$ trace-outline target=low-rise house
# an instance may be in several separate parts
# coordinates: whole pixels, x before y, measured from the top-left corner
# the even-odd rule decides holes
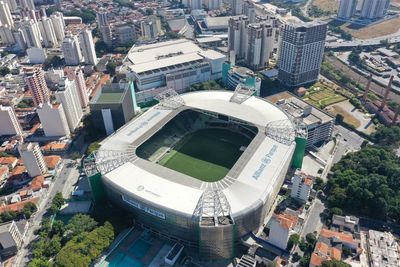
[[[359,232],[359,218],[358,218],[354,216],[347,216],[333,215],[332,220],[332,226],[335,227],[339,228],[340,231],[348,231],[354,233],[355,233]]]

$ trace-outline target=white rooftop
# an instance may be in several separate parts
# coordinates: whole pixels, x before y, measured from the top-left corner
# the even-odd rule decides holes
[[[131,121],[114,134],[102,142],[101,149],[123,149],[135,142],[143,142],[164,125],[178,113],[182,110],[193,108],[222,114],[255,124],[260,129],[257,135],[244,153],[251,149],[248,160],[236,175],[235,181],[222,189],[230,205],[233,216],[245,211],[250,207],[257,204],[261,201],[265,203],[282,173],[290,162],[295,146],[294,141],[290,146],[280,143],[266,136],[263,130],[269,122],[289,119],[287,115],[274,105],[264,100],[253,96],[240,104],[229,102],[234,92],[226,91],[201,91],[181,95],[186,105],[176,110],[169,110],[153,107],[141,116]],[[104,179],[118,187],[123,188],[136,197],[163,207],[181,212],[190,216],[194,211],[203,191],[204,183],[196,179],[163,167],[154,163],[147,162],[143,164],[143,159],[137,159],[123,165],[104,175]],[[146,137],[149,132],[153,133]]]

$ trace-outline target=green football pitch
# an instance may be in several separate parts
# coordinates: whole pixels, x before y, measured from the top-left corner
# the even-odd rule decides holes
[[[239,149],[243,146],[248,146],[251,140],[238,133],[223,129],[202,129],[186,136],[168,153],[157,163],[166,167],[193,177],[206,182],[214,182],[223,178],[233,166],[243,152]]]

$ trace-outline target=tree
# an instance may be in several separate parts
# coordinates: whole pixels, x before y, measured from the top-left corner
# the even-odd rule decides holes
[[[43,258],[35,258],[31,260],[30,261],[28,265],[28,267],[50,267],[51,265],[49,261]]]
[[[22,214],[27,218],[25,219],[29,219],[33,213],[37,211],[37,208],[35,204],[30,202],[26,203],[22,211]]]
[[[310,256],[306,255],[302,257],[299,263],[299,266],[302,267],[308,267],[310,262]]]
[[[57,213],[65,202],[65,199],[63,197],[61,192],[57,192],[54,197],[52,201],[52,203],[49,210],[50,212],[50,213],[54,214]]]
[[[398,147],[398,146],[400,142],[400,127],[398,126],[392,126],[388,127],[378,127],[377,131],[373,134],[373,136],[374,142],[380,146],[388,146],[394,148]]]
[[[79,152],[73,152],[71,155],[71,159],[76,160],[80,158],[81,158],[81,156]]]
[[[78,214],[74,216],[73,216],[66,227],[66,230],[71,234],[69,235],[75,236],[81,234],[81,233],[93,230],[96,226],[97,222],[89,216],[84,214]]]
[[[346,263],[342,261],[340,261],[333,259],[334,260],[324,261],[321,266],[322,267],[351,267],[351,265]]]
[[[58,56],[49,56],[45,61],[42,66],[44,70],[47,70],[51,68],[59,68],[63,66],[64,65],[64,61]]]
[[[97,41],[95,44],[95,49],[97,56],[101,57],[102,56],[108,53],[109,51],[109,49],[107,45],[104,41]]]
[[[154,13],[153,9],[149,8],[148,7],[145,11],[145,14],[148,16],[155,14]]]
[[[55,220],[53,223],[51,230],[51,235],[54,236],[54,235],[63,236],[65,230],[65,226],[63,221],[59,220]]]
[[[4,76],[11,73],[10,69],[7,67],[0,67],[0,76]]]
[[[350,54],[349,54],[348,58],[349,62],[355,65],[359,65],[361,64],[361,60],[360,53],[355,49],[354,48]]]
[[[300,237],[299,235],[295,233],[296,234],[292,234],[289,238],[287,246],[287,250],[291,251],[290,250],[294,247],[292,246],[298,245],[300,241]]]
[[[116,72],[116,68],[117,66],[115,62],[110,62],[106,65],[106,69],[108,73],[112,76],[114,76]]]
[[[336,121],[339,125],[340,124],[344,122],[344,116],[343,115],[338,113],[336,116]]]
[[[99,142],[95,142],[91,143],[88,147],[87,152],[88,155],[91,154],[96,151],[100,148],[100,146]]]
[[[316,240],[316,236],[312,233],[309,233],[306,235],[306,239],[307,243],[313,246],[315,244]]]
[[[58,236],[54,236],[50,241],[47,246],[45,252],[46,256],[48,257],[52,257],[56,255],[61,249],[61,238]]]

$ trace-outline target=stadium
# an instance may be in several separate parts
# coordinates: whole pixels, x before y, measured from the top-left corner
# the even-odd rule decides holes
[[[179,243],[198,252],[200,256],[215,260],[232,258],[242,237],[257,230],[263,225],[265,216],[271,207],[292,161],[293,155],[297,153],[296,139],[302,132],[284,111],[270,103],[253,95],[254,91],[240,86],[234,91],[207,91],[193,92],[179,95],[171,89],[158,96],[159,103],[128,123],[101,143],[101,147],[94,156],[92,163],[85,166],[88,176],[99,173],[108,198],[114,203],[132,212],[137,223],[159,235]]]

